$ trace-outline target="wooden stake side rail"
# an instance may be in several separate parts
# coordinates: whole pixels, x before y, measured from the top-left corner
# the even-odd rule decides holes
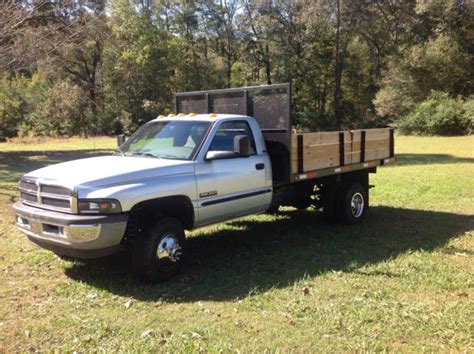
[[[292,150],[291,163],[292,181],[296,181],[352,171],[361,169],[374,167],[395,161],[394,154],[394,134],[392,128],[373,129],[327,132],[292,134]]]

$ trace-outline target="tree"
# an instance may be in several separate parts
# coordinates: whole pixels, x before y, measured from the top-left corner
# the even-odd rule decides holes
[[[235,21],[237,12],[240,6],[239,1],[233,0],[220,0],[216,2],[209,0],[204,2],[205,6],[204,13],[204,18],[207,34],[214,52],[218,54],[222,59],[224,63],[224,70],[226,81],[226,86],[231,87],[232,67],[237,61],[240,55],[240,48]]]
[[[126,0],[119,0],[113,6],[110,20],[111,36],[105,49],[106,55],[104,66],[104,79],[107,83],[106,87],[107,101],[106,114],[109,119],[114,119],[124,111],[129,113],[133,122],[137,125],[141,124],[170,108],[171,102],[171,81],[174,64],[170,55],[169,47],[170,37],[164,30],[160,29],[154,21],[152,14],[147,8],[139,12]]]
[[[30,42],[31,37],[39,38],[43,38],[52,32],[41,24],[50,22],[53,17],[47,10],[49,4],[45,1],[41,1],[29,3],[23,3],[12,0],[5,0],[0,2],[0,71],[6,72],[12,75],[17,71],[27,69],[39,59],[38,52],[38,43]],[[27,46],[33,43],[37,45]]]
[[[173,65],[173,72],[172,89],[175,91],[190,91],[222,87],[226,84],[224,79],[219,71],[219,57],[210,48],[210,39],[206,30],[204,18],[206,10],[205,4],[201,2],[190,1],[172,2],[166,0],[161,2],[161,6],[155,10],[157,14],[156,17],[161,19],[161,22],[157,25],[168,33],[172,35],[169,43],[170,49],[171,61]]]
[[[78,85],[84,90],[88,97],[87,103],[91,112],[93,119],[92,123],[95,125],[102,101],[101,67],[103,59],[104,44],[109,36],[109,32],[104,15],[100,14],[93,15],[84,13],[73,19],[66,22],[62,22],[62,26],[58,28],[55,35],[50,42],[51,44],[48,64],[56,68],[60,68]],[[53,43],[61,43],[61,45],[56,45]]]
[[[420,102],[427,98],[432,90],[442,91],[452,95],[466,95],[472,92],[472,80],[470,74],[474,61],[453,39],[445,35],[441,35],[424,43],[410,47],[401,58],[394,59],[382,80],[382,87],[376,96],[374,102],[378,114],[386,117],[390,120],[396,120],[409,112],[414,106],[416,102]]]
[[[246,0],[242,0],[243,13],[239,20],[239,30],[243,35],[244,47],[242,52],[247,54],[258,68],[263,67],[265,74],[265,82],[272,85],[272,56],[275,54],[270,51],[271,42],[275,34],[272,20],[270,16],[272,9],[272,4],[267,0],[254,1]],[[253,79],[258,82],[260,78],[257,70],[257,76]]]

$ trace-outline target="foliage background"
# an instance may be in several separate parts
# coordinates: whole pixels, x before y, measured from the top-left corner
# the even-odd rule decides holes
[[[133,131],[139,125],[161,114],[173,111],[173,92],[286,82],[293,83],[294,124],[316,130],[394,125],[406,133],[453,135],[470,133],[473,125],[474,49],[474,4],[467,0],[317,0],[213,0],[191,1],[149,0],[102,0],[18,1],[8,0],[0,3],[0,136],[31,135],[91,135]]]

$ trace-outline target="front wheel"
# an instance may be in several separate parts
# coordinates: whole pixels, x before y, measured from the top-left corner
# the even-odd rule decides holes
[[[154,283],[166,280],[178,273],[183,263],[185,254],[185,238],[184,229],[181,223],[175,218],[162,218],[153,226],[146,230],[136,242],[133,248],[132,262],[135,273],[147,283]]]
[[[339,203],[337,212],[339,221],[345,223],[350,224],[360,223],[365,216],[367,212],[368,206],[368,191],[362,184],[358,183],[352,183],[345,188],[341,191]]]

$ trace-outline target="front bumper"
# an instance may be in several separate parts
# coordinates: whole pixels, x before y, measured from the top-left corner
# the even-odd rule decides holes
[[[108,255],[117,251],[121,248],[120,244],[125,232],[128,219],[128,214],[94,215],[78,215],[68,214],[46,210],[26,205],[21,202],[16,202],[13,206],[16,219],[16,224],[19,230],[26,234],[30,240],[41,247],[62,255],[80,258],[96,258]]]

